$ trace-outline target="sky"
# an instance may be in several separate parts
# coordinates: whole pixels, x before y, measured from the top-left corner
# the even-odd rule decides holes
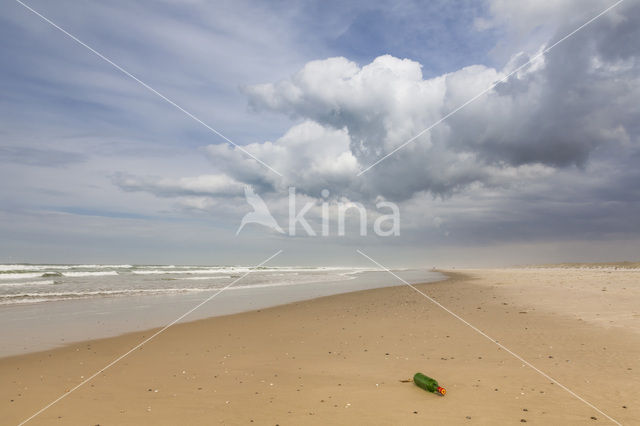
[[[24,3],[84,43],[85,47],[18,2],[6,0],[0,20],[0,263],[257,264],[282,249],[274,264],[367,266],[358,249],[387,266],[492,266],[577,261],[637,260],[640,247],[640,43],[640,1],[625,0],[581,29],[583,25],[616,2],[609,0],[510,1],[506,0],[414,1],[141,1],[85,2],[32,0]],[[244,196],[247,187],[259,195],[283,230],[306,203],[311,203],[305,217],[317,234],[321,234],[323,214],[328,217],[329,235],[309,235],[301,226],[294,235],[250,222],[236,235],[244,215],[253,211]],[[375,235],[374,221],[389,212],[384,203],[393,203],[399,211],[399,235]],[[368,235],[359,235],[361,219],[356,208],[346,213],[344,236],[338,233],[339,204],[365,208]],[[290,212],[289,188],[295,188],[297,208]]]

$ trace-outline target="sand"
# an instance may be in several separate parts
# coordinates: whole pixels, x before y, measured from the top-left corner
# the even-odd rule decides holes
[[[176,325],[31,420],[29,424],[101,425],[118,424],[258,424],[262,425],[339,424],[513,424],[523,422],[538,424],[614,424],[599,413],[407,287],[391,287],[328,297],[262,310]],[[640,306],[638,272],[546,269],[477,270],[451,274],[447,281],[417,286],[422,290],[623,424],[640,424],[640,332],[636,307]],[[17,424],[82,381],[152,333],[148,331],[71,345],[60,349],[0,359],[0,424]],[[449,391],[444,398],[429,393],[401,380],[410,379],[417,370],[436,378]]]

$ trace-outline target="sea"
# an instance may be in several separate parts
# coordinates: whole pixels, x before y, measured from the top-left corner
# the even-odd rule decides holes
[[[74,299],[139,295],[177,294],[210,292],[223,288],[236,281],[231,290],[272,286],[300,285],[304,283],[349,280],[368,269],[325,267],[310,268],[306,267],[261,267],[257,268],[238,266],[187,266],[165,265],[52,265],[5,264],[0,266],[0,305],[56,301]]]
[[[75,265],[19,264],[0,264],[0,357],[50,349],[73,342],[112,336],[167,325],[216,293],[214,298],[181,320],[186,321],[231,314],[342,293],[388,286],[405,285],[402,280],[412,283],[433,282],[445,278],[441,274],[425,269],[396,269],[392,271],[400,280],[389,272],[368,268],[344,267],[309,267],[303,266],[271,267],[184,265],[79,264]]]

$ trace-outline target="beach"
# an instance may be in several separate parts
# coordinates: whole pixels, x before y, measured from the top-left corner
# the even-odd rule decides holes
[[[16,271],[18,265],[0,266],[0,342],[0,358],[61,347],[70,343],[115,336],[130,332],[141,331],[163,326],[189,312],[180,322],[184,322],[238,313],[336,294],[404,284],[400,279],[389,280],[389,272],[362,268],[310,267],[276,267],[257,269],[242,267],[170,267],[121,265],[117,267],[90,265],[26,265]],[[407,282],[416,283],[437,281],[446,278],[442,274],[425,269],[400,269],[393,272]],[[55,280],[30,275],[56,276]]]
[[[640,425],[640,58],[640,1],[413,1],[370,2],[278,1],[177,2],[16,0],[2,9],[0,179],[0,425],[155,425],[356,425]]]
[[[640,413],[640,274],[637,270],[580,268],[524,268],[510,269],[444,271],[449,279],[414,286],[552,378],[548,379],[407,285],[345,293],[235,314],[174,325],[31,420],[28,424],[269,424],[273,425],[324,424],[577,424],[615,424],[597,409],[623,424],[638,424]],[[74,343],[57,349],[0,358],[0,424],[18,424],[153,334],[157,328],[108,338]],[[444,398],[428,393],[408,382],[418,370],[434,378],[448,391]],[[560,384],[593,405],[596,409],[565,390]]]

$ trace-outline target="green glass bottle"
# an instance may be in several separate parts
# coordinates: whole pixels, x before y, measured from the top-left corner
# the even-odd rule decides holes
[[[446,393],[446,389],[439,386],[436,380],[418,372],[414,376],[413,380],[416,385],[424,390],[444,396]]]

